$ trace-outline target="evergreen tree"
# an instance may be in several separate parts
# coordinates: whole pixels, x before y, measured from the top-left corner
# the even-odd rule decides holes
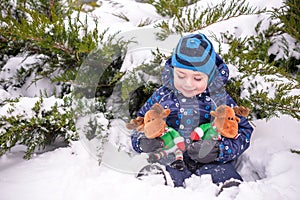
[[[69,95],[72,91],[70,86],[75,83],[79,70],[89,55],[90,58],[94,56],[94,62],[99,61],[104,61],[97,64],[97,68],[106,69],[99,78],[99,74],[91,73],[94,77],[79,77],[91,82],[84,81],[79,84],[89,83],[92,88],[96,88],[96,92],[92,97],[99,97],[99,102],[93,111],[99,113],[105,113],[108,119],[112,117],[106,112],[106,98],[110,95],[115,83],[122,77],[119,72],[122,62],[124,54],[119,54],[119,59],[114,59],[113,54],[117,51],[122,51],[124,43],[117,40],[113,42],[115,35],[109,37],[104,40],[106,36],[106,31],[98,33],[97,20],[95,19],[95,27],[92,31],[88,29],[87,17],[84,22],[80,20],[80,15],[85,15],[77,1],[47,0],[17,0],[8,2],[0,2],[1,13],[0,14],[0,68],[3,68],[9,59],[18,56],[27,58],[32,55],[39,55],[35,61],[26,67],[21,67],[14,76],[11,81],[1,80],[0,84],[4,90],[11,86],[20,88],[29,81],[33,81],[32,84],[41,79],[47,78],[51,80],[53,84],[57,84],[60,92],[57,97],[63,99],[70,99]],[[0,128],[1,142],[1,155],[14,146],[18,144],[23,144],[27,146],[27,151],[24,158],[30,158],[35,149],[42,148],[52,143],[59,137],[63,137],[66,143],[79,138],[75,129],[75,120],[78,116],[78,111],[70,107],[72,103],[60,106],[56,105],[49,111],[42,110],[43,96],[50,94],[41,95],[41,98],[29,112],[25,111],[20,115],[10,115],[13,111],[17,109],[10,101],[20,101],[24,98],[0,102],[4,108],[12,105],[8,111],[8,115],[1,116],[1,124]],[[34,80],[27,79],[32,75],[36,76]],[[98,125],[100,132],[97,133],[101,136],[102,127]],[[29,119],[25,116],[31,116],[31,112],[36,113]],[[66,110],[65,106],[69,106],[69,110]],[[96,49],[94,53],[91,52]]]
[[[116,39],[116,35],[107,36],[107,30],[99,34],[95,18],[95,29],[89,31],[87,19],[81,20],[84,13],[80,4],[75,0],[13,0],[15,1],[0,1],[0,65],[1,71],[10,59],[18,56],[27,58],[37,54],[36,62],[25,67],[18,68],[17,73],[11,80],[0,80],[0,86],[5,90],[11,86],[21,88],[29,81],[35,81],[45,78],[49,79],[60,88],[56,104],[47,110],[44,103],[48,98],[46,94],[42,95],[30,109],[22,112],[18,111],[18,102],[23,102],[23,97],[1,102],[1,107],[6,109],[4,114],[0,116],[0,156],[16,144],[23,144],[28,147],[24,158],[30,158],[33,152],[38,148],[42,148],[50,144],[60,137],[68,143],[79,138],[75,127],[74,118],[85,120],[87,126],[82,128],[87,140],[98,143],[100,160],[103,144],[107,139],[110,120],[116,117],[107,107],[107,102],[111,96],[114,88],[118,87],[120,94],[120,104],[126,100],[130,99],[126,107],[115,105],[121,115],[129,111],[130,117],[135,117],[137,111],[145,101],[160,84],[159,77],[155,77],[161,69],[161,64],[165,57],[159,53],[154,53],[154,59],[149,63],[143,63],[131,72],[120,72],[126,52],[126,45],[131,41],[124,41]],[[253,118],[269,118],[274,115],[287,114],[300,120],[300,96],[296,90],[300,90],[299,81],[299,57],[294,56],[300,52],[299,45],[299,0],[286,0],[281,8],[268,11],[252,7],[244,1],[233,0],[222,2],[213,6],[208,4],[206,8],[197,7],[197,1],[173,0],[146,0],[142,2],[151,3],[156,9],[158,13],[165,17],[163,21],[155,25],[163,30],[158,36],[163,39],[172,33],[184,33],[197,31],[218,22],[243,15],[254,14],[265,12],[271,13],[273,19],[279,19],[279,23],[275,24],[270,23],[268,30],[260,30],[261,22],[257,26],[255,35],[243,38],[237,37],[229,33],[222,33],[221,38],[214,37],[220,45],[225,43],[228,47],[228,51],[224,52],[220,49],[220,53],[227,64],[237,68],[238,75],[230,80],[226,89],[239,105],[251,107]],[[269,50],[273,45],[277,45],[283,56],[278,57],[277,53],[269,54]],[[72,101],[76,104],[76,110],[69,108],[71,99],[69,95],[73,91]],[[148,25],[151,21],[144,22],[137,26]],[[130,20],[126,15],[119,15],[125,20]],[[293,38],[293,46],[291,40],[287,40],[287,34]],[[36,77],[32,80],[28,78],[32,75]]]
[[[80,13],[75,5],[75,1],[70,1],[52,0],[51,1],[45,0],[16,0],[15,6],[8,3],[0,3],[1,12],[0,21],[2,25],[0,27],[0,53],[2,57],[0,67],[5,65],[8,57],[18,55],[31,55],[35,54],[44,55],[30,68],[30,72],[25,70],[18,72],[20,77],[26,73],[34,73],[36,78],[34,81],[47,77],[61,86],[61,95],[69,93],[70,81],[75,79],[77,71],[85,57],[97,46],[102,39],[97,30],[97,21],[95,21],[96,28],[90,32],[88,29],[87,21],[82,22],[80,19]],[[71,17],[75,14],[75,20]]]

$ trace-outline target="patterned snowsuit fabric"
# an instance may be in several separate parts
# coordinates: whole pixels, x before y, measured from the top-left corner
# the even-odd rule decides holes
[[[187,146],[191,143],[189,136],[193,129],[202,124],[211,122],[210,111],[215,109],[219,104],[225,104],[234,107],[236,104],[232,98],[228,95],[226,91],[218,92],[218,87],[222,87],[227,81],[229,75],[229,71],[227,66],[217,54],[216,65],[219,72],[218,75],[219,81],[213,84],[215,91],[207,89],[205,92],[192,98],[186,98],[182,95],[174,88],[172,80],[173,80],[173,69],[170,63],[170,58],[166,63],[162,75],[164,85],[154,92],[152,96],[147,101],[138,113],[138,116],[144,116],[146,112],[150,109],[154,103],[160,103],[165,108],[169,108],[171,111],[170,115],[166,118],[167,125],[175,129],[184,137]],[[225,173],[232,176],[224,176],[224,180],[213,181],[219,183],[230,179],[229,177],[241,179],[233,167],[227,167],[230,165],[224,165],[224,164],[232,161],[242,154],[250,145],[250,139],[253,129],[249,123],[244,117],[240,117],[241,119],[239,126],[239,137],[235,139],[222,138],[218,143],[220,149],[220,153],[216,163],[209,168],[214,167],[226,166]],[[142,152],[138,146],[138,141],[140,134],[136,133],[132,135],[132,145],[134,150],[140,153]],[[176,176],[182,176],[175,170],[168,170],[175,183]],[[185,161],[188,166],[198,165],[197,163],[189,162],[187,158]],[[171,160],[164,160],[162,164],[168,165]],[[215,178],[214,169],[208,172]],[[199,171],[202,167],[206,166],[200,165]],[[180,185],[183,183],[177,183],[174,185]],[[200,171],[197,175],[201,175]],[[178,180],[182,180],[179,177]]]

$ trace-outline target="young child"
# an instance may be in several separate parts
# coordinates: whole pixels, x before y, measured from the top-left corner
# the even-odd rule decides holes
[[[194,129],[200,125],[211,121],[210,111],[214,110],[218,106],[222,104],[228,105],[232,107],[236,105],[234,101],[226,92],[223,88],[227,81],[229,73],[228,67],[214,50],[212,44],[204,34],[192,34],[182,37],[179,41],[171,57],[166,62],[162,75],[164,85],[154,92],[137,114],[142,117],[150,109],[154,103],[160,103],[164,108],[168,108],[172,111],[166,119],[167,125],[178,131],[185,140],[187,149],[184,153],[184,158],[185,168],[180,170],[169,166],[175,158],[170,157],[160,160],[161,164],[165,165],[176,187],[185,185],[184,180],[194,174],[199,175],[210,174],[214,183],[226,186],[237,185],[242,181],[242,177],[238,174],[232,162],[245,151],[249,147],[251,134],[253,129],[244,117],[240,117],[239,130],[239,135],[236,139],[223,138],[219,141],[213,140],[190,141],[190,134]],[[146,153],[153,152],[161,148],[163,144],[160,138],[148,139],[141,133],[134,131],[131,137],[133,149],[139,153],[145,152]]]

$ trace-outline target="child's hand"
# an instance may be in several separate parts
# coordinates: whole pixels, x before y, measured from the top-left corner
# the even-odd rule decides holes
[[[192,160],[202,163],[209,163],[215,161],[219,154],[219,149],[217,141],[211,140],[202,140],[194,142],[192,144],[188,146],[187,151],[188,154]]]
[[[160,149],[164,147],[164,143],[162,139],[160,138],[149,139],[145,137],[141,137],[143,138],[140,138],[139,143],[139,147],[142,151],[146,153],[150,153],[158,150],[159,149]]]

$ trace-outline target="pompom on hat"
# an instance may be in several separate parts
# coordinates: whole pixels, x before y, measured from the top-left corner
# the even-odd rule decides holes
[[[171,60],[171,66],[175,67],[187,69],[204,73],[208,76],[208,83],[211,83],[216,73],[216,53],[211,42],[207,38],[204,34],[190,34],[192,35],[183,36],[179,41],[172,55]]]

